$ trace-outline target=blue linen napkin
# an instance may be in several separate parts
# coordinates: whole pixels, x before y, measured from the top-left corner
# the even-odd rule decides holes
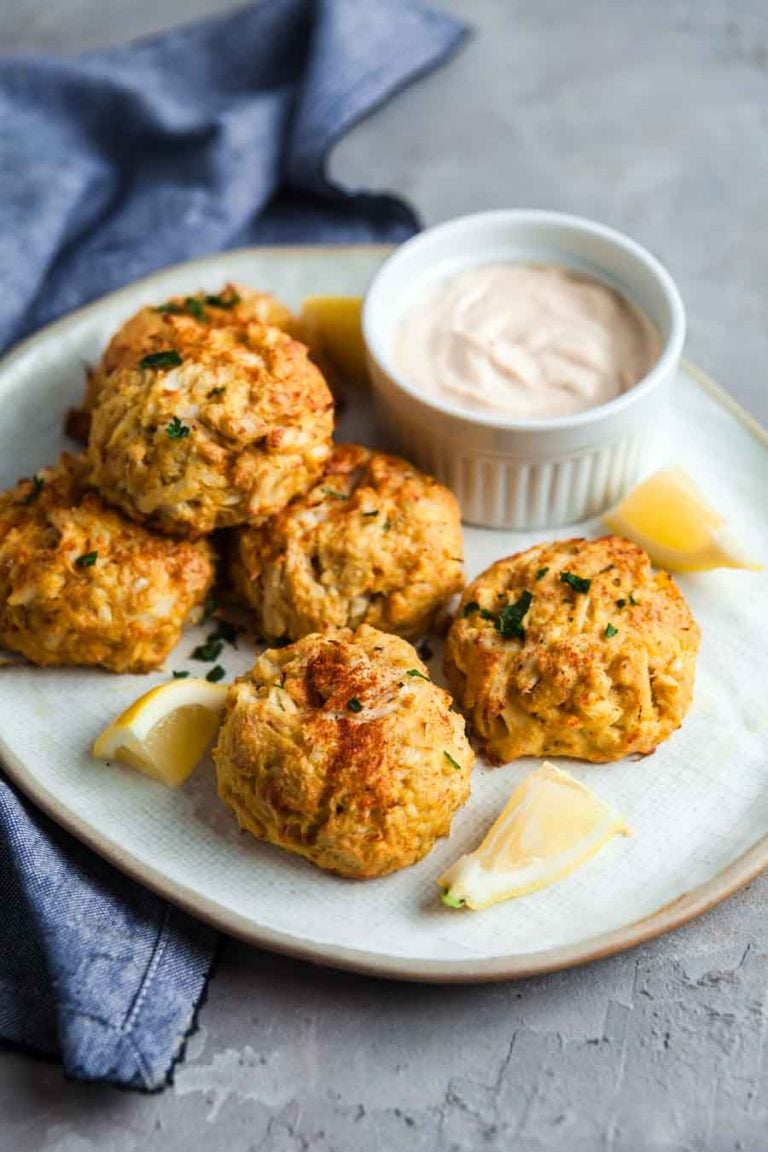
[[[122,48],[68,59],[21,55],[0,58],[0,346],[94,297],[169,263],[241,244],[298,241],[399,240],[418,227],[413,211],[391,196],[344,192],[325,175],[328,151],[346,130],[401,87],[446,59],[466,35],[463,25],[412,0],[264,0],[259,5]],[[0,1038],[24,1048],[61,1059],[66,1075],[151,1090],[166,1084],[203,997],[217,935],[121,875],[56,827],[0,778]]]

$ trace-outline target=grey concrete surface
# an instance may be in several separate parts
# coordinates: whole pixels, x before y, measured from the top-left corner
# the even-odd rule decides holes
[[[703,919],[662,940],[590,968],[531,981],[490,987],[418,988],[338,975],[227,943],[196,1038],[171,1090],[153,1098],[64,1083],[57,1068],[10,1054],[0,1055],[0,1151],[8,1152],[128,1152],[234,1150],[310,1152],[502,1152],[764,1152],[768,1147],[768,1069],[764,1068],[768,1001],[768,880],[762,879]],[[665,260],[681,286],[690,315],[689,353],[767,423],[768,305],[768,7],[760,0],[444,0],[476,26],[475,38],[458,59],[355,130],[333,156],[333,172],[348,184],[393,189],[411,197],[429,222],[485,206],[536,205],[590,214],[631,232]],[[1,46],[66,50],[114,41],[220,9],[212,0],[1,0]]]

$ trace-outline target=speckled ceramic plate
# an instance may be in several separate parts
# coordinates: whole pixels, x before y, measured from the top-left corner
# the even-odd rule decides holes
[[[239,833],[215,794],[211,765],[203,765],[185,787],[174,793],[129,771],[95,762],[87,752],[96,733],[134,697],[188,663],[198,636],[187,633],[163,673],[145,677],[117,676],[94,670],[0,669],[0,753],[10,777],[49,815],[121,869],[204,920],[258,945],[324,963],[399,978],[457,982],[511,978],[573,965],[616,952],[673,928],[708,909],[768,866],[768,594],[766,574],[718,572],[679,580],[704,631],[694,705],[682,729],[650,758],[604,766],[568,765],[576,775],[626,814],[636,835],[615,841],[573,877],[545,891],[478,913],[448,911],[440,904],[435,880],[449,862],[474,845],[516,782],[534,765],[524,760],[500,769],[477,765],[471,800],[455,819],[452,833],[421,864],[379,881],[348,883]],[[269,289],[295,306],[307,293],[361,293],[385,254],[384,248],[310,249],[237,251],[168,270],[91,305],[28,339],[0,364],[0,467],[3,485],[55,459],[62,447],[61,416],[82,393],[83,363],[95,360],[113,329],[139,306],[178,291],[214,290],[227,278]],[[699,371],[685,366],[659,444],[659,460],[672,457],[688,469],[758,552],[764,541],[763,510],[768,484],[768,437]],[[467,571],[471,577],[493,560],[536,542],[533,535],[466,529]],[[375,442],[375,429],[364,394],[347,405],[340,436]],[[225,661],[231,676],[247,668],[254,654],[243,645]],[[431,664],[439,678],[439,651]]]

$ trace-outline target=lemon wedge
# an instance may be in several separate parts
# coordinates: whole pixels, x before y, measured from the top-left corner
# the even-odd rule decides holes
[[[315,296],[304,300],[300,317],[300,325],[304,338],[311,349],[321,358],[325,358],[334,369],[348,382],[366,384],[368,377],[366,357],[361,324],[362,301],[361,297],[325,296]]]
[[[568,773],[545,761],[539,768],[524,779],[513,792],[504,808],[477,849],[459,859],[437,882],[444,888],[443,902],[450,907],[466,906],[478,910],[507,899],[521,896],[550,885],[574,872],[616,835],[631,835],[630,830],[623,817]]]
[[[92,755],[99,759],[114,760],[127,765],[171,787],[177,787],[189,777],[216,733],[227,692],[227,686],[196,678],[187,678],[170,681],[155,688],[139,698],[102,732],[93,745]]]
[[[702,497],[688,476],[679,467],[670,467],[653,474],[631,491],[624,500],[604,516],[604,522],[611,531],[626,537],[643,547],[658,566],[678,572],[701,571],[720,567],[759,570],[762,566],[754,562],[724,528],[723,519]]]

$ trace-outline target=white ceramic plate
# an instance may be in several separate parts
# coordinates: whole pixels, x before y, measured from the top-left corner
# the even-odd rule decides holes
[[[379,881],[345,882],[239,833],[215,794],[210,763],[176,793],[126,770],[95,763],[87,753],[93,738],[122,707],[170,673],[119,677],[99,671],[6,668],[0,672],[0,752],[9,775],[53,818],[123,870],[207,921],[259,945],[325,963],[399,978],[466,981],[515,977],[580,963],[633,945],[682,923],[724,898],[768,865],[768,715],[764,687],[768,680],[768,597],[765,574],[718,572],[679,580],[704,630],[694,705],[681,731],[646,760],[604,766],[568,765],[577,776],[622,810],[636,831],[632,840],[616,840],[576,875],[550,889],[478,914],[446,910],[439,902],[436,878],[447,864],[475,843],[512,788],[533,763],[475,770],[472,799],[454,821],[453,833],[419,865]],[[97,302],[38,333],[0,364],[0,479],[4,485],[53,460],[65,445],[60,429],[63,412],[81,395],[84,363],[95,359],[114,328],[141,304],[201,288],[213,292],[228,278],[272,290],[292,305],[313,293],[361,293],[387,251],[383,248],[252,250],[229,253],[168,270]],[[768,486],[768,440],[758,426],[690,365],[682,372],[658,454],[681,461],[759,552],[763,536],[762,511]],[[536,542],[531,535],[466,529],[467,570],[470,578],[493,560]],[[362,395],[343,416],[341,436],[372,441],[376,433]],[[200,635],[186,634],[168,668],[193,667],[188,658]],[[230,675],[246,669],[254,652],[243,644],[224,661]],[[556,533],[561,536],[598,530],[590,523]],[[431,664],[439,677],[439,653]]]

